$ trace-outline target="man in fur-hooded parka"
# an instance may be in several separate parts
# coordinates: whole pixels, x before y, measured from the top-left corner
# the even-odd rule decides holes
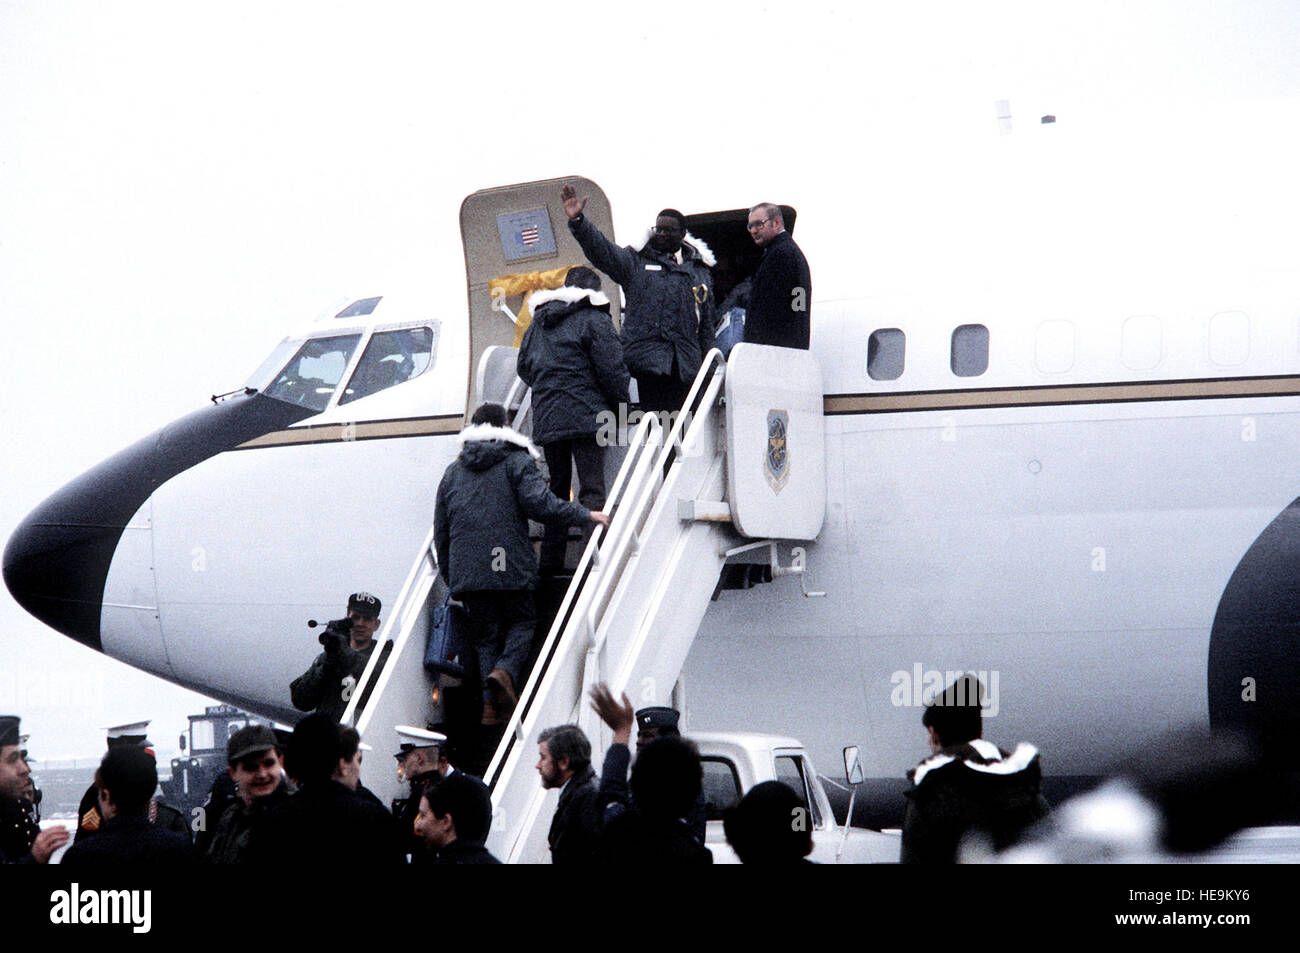
[[[1048,814],[1049,808],[1041,792],[1041,769],[1037,750],[1023,742],[1010,754],[981,738],[983,687],[973,675],[958,679],[926,707],[923,718],[933,755],[910,772],[913,786],[908,792],[901,846],[901,863],[952,864],[959,859],[963,840],[968,834],[981,838],[991,849],[1002,850],[1014,842],[1027,828]]]
[[[529,540],[528,519],[563,525],[582,525],[592,521],[607,522],[607,518],[575,502],[558,499],[548,487],[537,465],[538,451],[527,438],[506,427],[506,411],[498,404],[484,404],[473,413],[472,425],[460,433],[461,454],[447,468],[438,488],[435,510],[435,547],[440,571],[452,594],[464,604],[479,663],[485,701],[483,724],[494,724],[514,705],[535,627],[532,591],[537,582],[537,560]]]
[[[541,455],[529,439],[499,423],[479,422],[461,431],[459,457],[446,469],[437,492],[435,512],[435,543],[440,572],[455,597],[474,592],[533,590],[537,580],[537,561],[529,539],[528,519],[564,525],[582,525],[592,520],[591,511],[578,503],[556,498],[549,490],[536,462]],[[493,419],[486,407],[500,410],[499,405],[483,405],[473,418]]]
[[[571,186],[564,186],[561,195],[571,231],[591,263],[622,286],[627,306],[623,316],[622,341],[627,368],[637,378],[641,409],[678,411],[714,338],[713,280],[710,271],[716,260],[706,245],[686,231],[684,217],[674,209],[663,209],[646,240],[638,246],[618,247],[582,214],[586,199],[579,199]]]
[[[535,292],[530,299],[534,320],[523,337],[517,367],[520,378],[532,388],[533,437],[545,453],[551,491],[560,499],[569,499],[575,462],[580,486],[578,501],[590,510],[601,510],[606,500],[604,450],[596,438],[606,420],[618,420],[620,404],[626,409],[629,377],[623,358],[623,352],[609,313],[609,300],[600,289],[600,277],[588,267],[572,267],[561,289]],[[541,554],[542,573],[555,572],[563,567],[567,534],[561,525],[548,524]]]
[[[534,320],[522,340],[518,361],[518,376],[532,388],[533,441],[543,447],[554,442],[594,436],[601,428],[601,412],[609,411],[617,418],[619,405],[628,402],[629,373],[624,361],[623,349],[611,319],[609,298],[600,290],[599,279],[592,270],[581,266],[571,269],[564,288],[536,292],[529,298]]]

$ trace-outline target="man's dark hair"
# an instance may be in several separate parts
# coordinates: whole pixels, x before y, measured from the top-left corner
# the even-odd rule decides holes
[[[942,747],[949,747],[980,738],[982,734],[982,722],[981,707],[984,695],[982,686],[974,675],[966,675],[949,685],[942,694],[933,699],[925,708],[922,719],[923,726],[933,728]]]
[[[502,405],[488,402],[481,405],[474,411],[470,423],[475,425],[484,424],[496,427],[506,427],[508,418],[506,410]]]
[[[724,828],[727,840],[744,864],[773,864],[796,863],[809,854],[813,847],[811,825],[807,807],[793,789],[780,781],[767,781],[756,785],[735,805],[727,809],[724,815]]]
[[[101,789],[107,789],[112,803],[120,815],[135,815],[145,812],[158,783],[156,760],[142,748],[131,746],[119,746],[109,750],[102,760],[96,775],[96,784]]]
[[[580,727],[573,723],[544,729],[539,736],[539,742],[545,742],[553,762],[558,763],[562,759],[567,759],[569,768],[576,775],[582,775],[591,764],[591,743]]]
[[[339,757],[349,761],[355,756],[360,745],[360,736],[354,727],[347,726],[339,726]]]
[[[678,210],[671,208],[665,208],[659,212],[657,218],[667,217],[675,219],[684,231],[686,228],[686,220],[684,215]]]
[[[491,802],[485,787],[460,772],[425,787],[422,797],[427,800],[431,813],[440,818],[451,815],[455,826],[457,840],[467,843],[482,844],[489,830],[492,809]]]
[[[689,814],[700,794],[702,783],[702,768],[697,748],[693,743],[679,737],[664,737],[653,740],[641,750],[632,769],[630,783],[637,810],[648,818],[663,821],[675,820]]]
[[[313,713],[302,719],[295,727],[286,752],[286,769],[293,778],[306,785],[330,779],[342,754],[341,726],[327,715],[322,713]]]
[[[573,266],[566,274],[564,283],[565,287],[574,287],[586,290],[597,291],[601,289],[601,282],[599,277],[593,269],[585,266]]]

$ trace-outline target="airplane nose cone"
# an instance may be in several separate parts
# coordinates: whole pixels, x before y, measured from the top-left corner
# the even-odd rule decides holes
[[[195,411],[125,449],[68,484],[37,507],[17,528],[3,553],[3,578],[14,599],[36,618],[89,647],[103,652],[101,621],[106,579],[126,527],[157,487],[175,475],[215,455],[306,418],[316,412],[252,393]]]
[[[106,578],[124,528],[153,488],[150,445],[157,441],[143,441],[100,464],[45,500],[19,525],[7,543],[3,556],[3,580],[15,600],[28,612],[56,630],[96,650],[101,650],[100,619]]]

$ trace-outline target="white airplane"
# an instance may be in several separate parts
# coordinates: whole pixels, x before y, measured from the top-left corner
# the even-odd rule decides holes
[[[1300,578],[1300,389],[1295,240],[1262,223],[1297,221],[1294,189],[1279,186],[1268,209],[1254,200],[1265,184],[1218,179],[1181,205],[1169,195],[1144,193],[1164,166],[1150,156],[1123,163],[1048,145],[1046,126],[1037,142],[1014,153],[996,143],[939,191],[951,198],[985,174],[988,191],[921,224],[903,200],[893,218],[874,214],[867,199],[800,217],[817,225],[792,229],[811,260],[815,288],[846,288],[874,263],[854,257],[863,230],[915,242],[916,265],[895,293],[813,300],[813,366],[784,365],[820,390],[818,456],[791,443],[791,473],[815,473],[825,491],[814,529],[802,536],[714,529],[735,548],[775,540],[726,558],[778,567],[775,580],[710,600],[717,574],[700,582],[681,680],[638,682],[632,663],[619,676],[640,705],[685,698],[689,728],[780,732],[800,738],[822,764],[836,763],[841,745],[860,744],[865,772],[896,797],[897,779],[925,753],[919,706],[958,672],[981,672],[989,692],[985,737],[1037,744],[1050,777],[1088,779],[1170,728],[1243,725],[1292,732],[1298,719]],[[3,555],[6,586],[29,612],[77,641],[164,678],[276,719],[294,718],[287,687],[320,649],[304,620],[340,610],[347,593],[364,588],[381,596],[395,638],[403,592],[430,528],[435,491],[472,403],[493,386],[515,329],[487,290],[491,278],[584,262],[565,225],[559,186],[571,182],[593,197],[588,213],[610,234],[610,206],[595,183],[570,177],[472,193],[461,209],[470,319],[455,301],[382,289],[288,336],[239,391],[142,439],[52,495],[14,532]],[[691,226],[723,259],[751,253],[743,208],[690,215]],[[788,194],[752,169],[720,189],[737,204]],[[946,203],[917,199],[930,214]]]

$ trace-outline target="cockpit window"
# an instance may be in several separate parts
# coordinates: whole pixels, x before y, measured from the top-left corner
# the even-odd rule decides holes
[[[265,389],[275,378],[275,374],[284,364],[287,359],[302,344],[302,338],[296,338],[286,337],[279,342],[270,354],[248,378],[246,382],[246,386],[260,391]]]
[[[382,299],[382,295],[355,301],[335,316],[338,319],[367,316],[371,314]]]
[[[423,326],[375,333],[371,338],[339,402],[340,405],[365,397],[414,378],[425,372],[431,366],[436,335],[431,327]]]
[[[357,343],[360,339],[360,333],[306,340],[265,392],[267,396],[322,412],[329,402],[346,368]]]

